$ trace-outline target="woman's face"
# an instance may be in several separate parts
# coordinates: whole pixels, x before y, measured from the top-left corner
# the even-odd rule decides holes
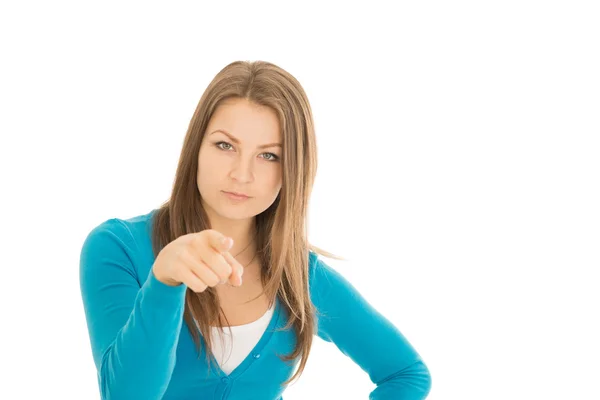
[[[216,109],[209,123],[200,147],[197,177],[197,183],[204,207],[210,215],[215,213],[222,218],[239,220],[251,218],[266,210],[276,199],[282,186],[282,147],[275,145],[283,142],[277,114],[272,109],[252,103],[245,99],[229,99]],[[246,194],[249,198],[242,200],[231,199],[225,192],[234,192]]]

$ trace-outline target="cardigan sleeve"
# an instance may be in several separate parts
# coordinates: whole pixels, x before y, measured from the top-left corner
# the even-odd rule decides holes
[[[104,222],[92,230],[85,239],[80,256],[80,287],[94,362],[97,370],[99,388],[102,399],[129,400],[161,398],[168,386],[175,365],[176,349],[182,324],[186,285],[168,286],[157,280],[151,271],[147,277],[138,277],[133,262],[139,256],[135,242],[127,226],[119,220],[113,219]]]
[[[311,297],[318,313],[317,335],[325,341],[334,343],[340,351],[351,359],[364,371],[368,374],[372,382],[377,386],[369,395],[369,400],[390,400],[394,399],[413,400],[425,399],[431,390],[431,377],[427,367],[418,353],[401,332],[366,300],[349,281],[338,272],[314,255],[311,255],[312,261]]]

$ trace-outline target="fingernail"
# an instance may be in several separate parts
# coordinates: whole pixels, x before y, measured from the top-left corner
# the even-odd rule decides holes
[[[221,240],[222,244],[228,248],[229,249],[232,243],[231,244],[232,240],[228,237],[226,237]]]

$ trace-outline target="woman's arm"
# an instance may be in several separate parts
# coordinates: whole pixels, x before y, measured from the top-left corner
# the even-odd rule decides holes
[[[339,273],[314,255],[312,271],[313,303],[324,316],[318,316],[318,336],[324,340],[335,344],[344,354],[348,356],[366,372],[377,387],[370,393],[369,400],[389,400],[393,399],[416,400],[426,399],[431,387],[431,378],[427,367],[417,352],[397,328],[366,301],[352,284]]]
[[[129,229],[119,220],[111,219],[101,224],[89,233],[83,245],[80,260],[80,286],[94,360],[97,369],[100,392],[103,399],[129,400],[161,398],[168,386],[174,368],[176,352],[183,317],[186,285],[168,286],[157,280],[151,271],[147,277],[138,277],[133,263],[139,253]]]

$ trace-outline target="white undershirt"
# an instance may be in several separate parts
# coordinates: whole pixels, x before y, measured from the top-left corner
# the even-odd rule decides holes
[[[211,336],[214,356],[223,372],[229,375],[235,368],[243,362],[259,341],[270,322],[274,311],[274,305],[269,309],[257,320],[247,324],[231,327],[231,336],[228,327],[223,328],[223,344],[221,341],[218,327],[211,327]]]

